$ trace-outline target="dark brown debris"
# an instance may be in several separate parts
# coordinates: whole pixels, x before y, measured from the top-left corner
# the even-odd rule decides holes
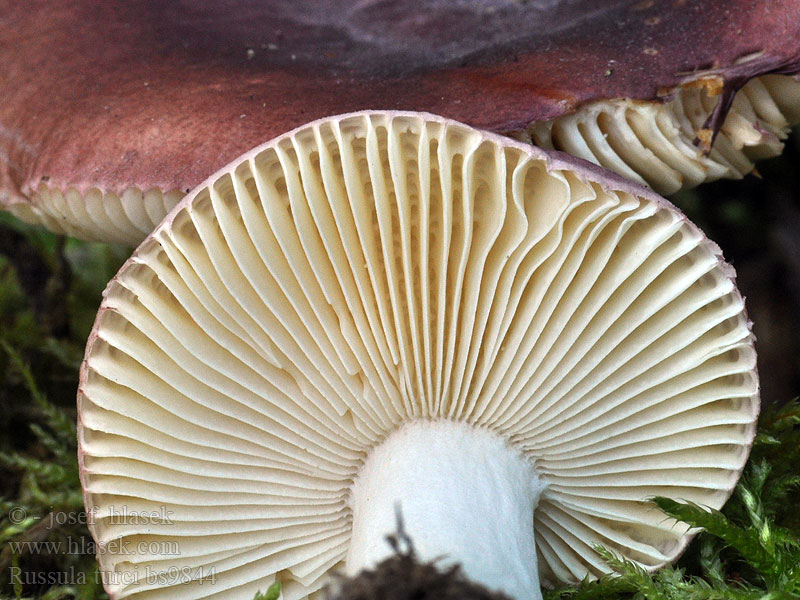
[[[366,570],[351,578],[343,578],[336,583],[336,591],[330,594],[329,600],[510,600],[507,596],[499,592],[492,592],[481,585],[468,580],[458,566],[439,567],[435,562],[424,563],[417,560],[413,553],[398,553],[380,563],[373,570]]]

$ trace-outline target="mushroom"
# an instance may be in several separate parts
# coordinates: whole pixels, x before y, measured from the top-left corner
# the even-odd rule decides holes
[[[390,551],[383,537],[395,530],[398,509],[420,558],[452,561],[480,583],[518,599],[540,598],[540,583],[575,582],[610,571],[593,546],[598,543],[654,570],[680,555],[692,534],[663,516],[646,499],[657,494],[720,508],[731,493],[752,445],[759,402],[753,338],[732,270],[715,246],[675,208],[653,192],[580,160],[428,114],[389,111],[359,113],[316,121],[248,152],[187,195],[136,251],[109,285],[88,343],[79,386],[79,458],[86,505],[107,590],[111,598],[247,598],[280,579],[286,600],[318,594],[334,569],[352,572],[373,565]]]
[[[788,76],[800,72],[800,6],[793,0],[773,0],[767,12],[760,0],[721,2],[660,2],[632,0],[598,4],[593,0],[530,2],[502,0],[451,3],[438,0],[339,1],[334,11],[325,1],[248,0],[182,3],[147,0],[121,3],[74,2],[59,4],[38,0],[7,5],[1,12],[0,47],[12,49],[0,64],[0,204],[20,217],[72,235],[135,245],[142,240],[182,195],[220,167],[253,146],[311,120],[348,111],[377,108],[431,111],[488,130],[527,136],[529,130],[537,143],[566,149],[666,192],[718,177],[742,176],[757,155],[778,153],[786,123],[797,122],[799,83]],[[747,82],[770,73],[780,79],[759,79],[735,102],[734,93]],[[719,130],[733,101],[733,120]],[[704,155],[716,135],[718,142],[709,156]],[[699,149],[692,144],[698,135],[706,147]]]
[[[683,85],[664,104],[623,99],[592,102],[571,114],[533,124],[527,131],[517,134],[518,138],[543,147],[562,150],[605,167],[633,181],[648,185],[661,194],[669,194],[722,178],[741,178],[753,171],[755,161],[779,155],[792,126],[800,123],[800,83],[795,78],[777,75],[766,75],[749,80],[733,98],[722,125],[710,125],[717,110],[725,101],[721,80],[707,74],[694,85]]]

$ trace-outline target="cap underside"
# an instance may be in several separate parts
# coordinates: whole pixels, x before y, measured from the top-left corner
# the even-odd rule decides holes
[[[529,456],[547,487],[534,515],[542,579],[574,582],[609,570],[591,546],[598,543],[654,569],[675,557],[687,543],[685,532],[644,500],[661,494],[719,508],[727,499],[747,458],[759,406],[753,339],[731,271],[712,244],[674,208],[648,191],[615,178],[597,179],[600,171],[440,118],[410,113],[364,113],[317,122],[262,146],[233,163],[188,196],[137,251],[109,286],[87,349],[79,393],[79,433],[82,480],[97,542],[146,551],[98,554],[112,598],[248,598],[279,577],[286,600],[316,593],[345,557],[350,533],[349,488],[369,452],[400,424],[413,419],[452,419],[494,431]],[[173,573],[177,568],[216,579],[179,585],[143,573]],[[118,518],[122,506],[141,513],[169,513],[168,523]],[[176,541],[180,552],[165,556],[152,543]]]

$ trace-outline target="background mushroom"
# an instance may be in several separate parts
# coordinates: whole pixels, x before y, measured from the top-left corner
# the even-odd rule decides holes
[[[667,96],[664,103],[642,102],[630,99],[595,101],[570,114],[552,120],[534,123],[528,130],[517,137],[546,148],[555,148],[606,167],[631,180],[648,185],[661,194],[668,194],[721,178],[741,178],[754,170],[754,161],[779,155],[792,125],[800,124],[800,82],[789,76],[767,75],[749,80],[739,92],[726,98],[722,79],[707,72],[694,85],[686,84]],[[716,113],[727,101],[731,102],[723,121]]]
[[[538,582],[573,581],[609,571],[591,545],[599,543],[653,570],[676,557],[688,543],[688,534],[644,501],[657,493],[720,508],[739,476],[754,434],[759,394],[751,332],[731,267],[722,261],[718,248],[668,203],[649,191],[581,161],[422,113],[359,113],[312,123],[245,154],[189,194],[142,245],[109,285],[86,351],[79,393],[79,437],[82,478],[93,534],[102,548],[126,548],[97,555],[112,598],[250,597],[278,577],[288,600],[318,592],[332,569],[369,566],[388,552],[382,536],[394,530],[397,501],[422,559],[445,554],[483,584],[522,599],[539,595]],[[178,553],[158,551],[168,540],[178,544]],[[135,515],[166,514],[160,522]]]
[[[761,0],[726,2],[628,0],[603,3],[600,8],[591,0],[552,2],[408,0],[355,2],[234,0],[184,3],[147,0],[113,4],[74,2],[58,6],[39,0],[5,5],[0,11],[0,46],[8,49],[0,68],[0,204],[21,217],[73,235],[135,245],[145,237],[180,196],[230,160],[263,141],[313,119],[354,110],[381,108],[430,111],[488,130],[524,135],[529,128],[538,143],[563,148],[665,191],[719,177],[742,176],[758,155],[778,152],[783,129],[797,118],[798,83],[790,78],[751,86],[719,138],[717,151],[707,157],[692,144],[696,136],[709,148],[739,88],[765,73],[793,74],[800,70],[800,6],[792,0],[771,0],[768,11]],[[585,107],[574,119],[551,121]]]

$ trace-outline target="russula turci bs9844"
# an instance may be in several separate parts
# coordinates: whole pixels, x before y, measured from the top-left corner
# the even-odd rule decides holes
[[[574,153],[665,192],[719,177],[741,177],[759,156],[777,154],[789,125],[800,120],[800,84],[790,76],[800,72],[800,5],[794,0],[677,1],[627,0],[599,3],[593,0],[535,2],[426,0],[358,1],[232,0],[184,2],[153,0],[113,3],[32,1],[7,3],[0,11],[0,47],[6,49],[0,67],[0,206],[23,218],[78,237],[138,245],[182,195],[237,156],[264,141],[317,118],[364,109],[423,110]],[[755,82],[734,102],[734,93],[751,80]]]
[[[675,208],[654,193],[584,162],[423,113],[367,112],[314,122],[245,154],[190,193],[146,240],[109,285],[87,348],[79,390],[80,470],[93,534],[102,548],[123,547],[129,551],[97,555],[111,598],[248,598],[278,577],[286,600],[317,594],[333,570],[367,567],[389,552],[383,537],[394,530],[396,504],[421,558],[461,562],[468,576],[521,600],[540,597],[539,582],[572,581],[610,570],[592,547],[598,543],[653,570],[676,557],[688,542],[687,532],[652,507],[645,499],[662,494],[718,508],[727,500],[748,455],[759,405],[753,340],[732,270],[715,246]],[[123,505],[132,514],[169,514],[165,522],[119,516]],[[180,547],[168,556],[151,549],[165,539]]]

